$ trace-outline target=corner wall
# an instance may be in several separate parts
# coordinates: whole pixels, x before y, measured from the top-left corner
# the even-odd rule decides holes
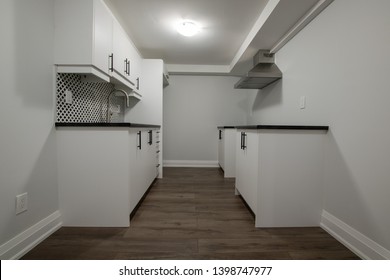
[[[390,60],[389,46],[390,44],[389,19],[390,2],[383,0],[370,1],[358,0],[335,1],[312,22],[276,54],[277,63],[284,75],[282,80],[249,97],[249,123],[330,125],[326,148],[324,182],[325,199],[324,204],[324,227],[364,258],[390,258],[390,220],[387,215],[390,211],[390,171],[390,127],[388,123],[390,119],[390,96],[389,92]],[[370,249],[367,251],[352,241],[362,235]],[[304,110],[299,108],[300,96],[306,96],[307,106]],[[333,223],[333,232],[329,222]],[[338,234],[336,228],[340,230]]]
[[[60,223],[60,216],[58,212],[58,199],[55,131],[53,126],[54,120],[54,72],[53,61],[54,19],[53,0],[20,1],[6,0],[0,3],[0,30],[1,46],[0,59],[1,63],[0,74],[1,93],[0,112],[0,131],[1,136],[0,155],[0,259],[18,258],[45,235],[56,229]],[[15,215],[16,195],[28,192],[28,211]]]

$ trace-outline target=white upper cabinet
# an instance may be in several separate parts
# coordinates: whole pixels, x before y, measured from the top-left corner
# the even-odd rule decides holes
[[[141,59],[136,49],[127,34],[118,21],[114,19],[113,22],[113,59],[112,57],[113,64],[112,79],[111,79],[113,83],[119,82],[125,84],[132,89],[132,96],[141,96],[137,81],[136,73],[135,69],[137,64]]]
[[[138,79],[140,71],[136,72],[142,60],[138,52],[125,32],[106,5],[102,0],[56,0],[55,5],[55,63],[57,66],[57,71],[61,73],[75,73],[91,75],[107,82],[115,83],[119,88],[124,89],[130,95],[140,98]]]
[[[113,26],[113,54],[114,52],[113,65],[114,71],[126,79],[129,79],[129,72],[130,64],[129,51],[128,51],[130,43],[125,32],[119,23],[114,19]]]
[[[113,49],[112,39],[113,29],[113,22],[111,14],[107,7],[100,1],[95,0],[93,5],[94,11],[94,16],[93,49],[93,59],[94,63],[97,67],[105,72],[109,71],[109,63],[108,58]]]
[[[56,0],[55,9],[55,63],[58,67],[58,72],[79,73],[92,74],[106,81],[109,81],[109,69],[110,65],[109,56],[112,52],[112,16],[109,10],[103,2],[98,0],[87,0],[83,1],[73,0]]]
[[[142,84],[141,75],[142,59],[137,54],[133,54],[133,61],[132,78],[134,79],[135,83],[135,87],[137,92],[141,93],[142,91]]]
[[[134,89],[137,93],[141,94],[142,93],[141,80],[141,75],[142,59],[137,50],[131,41],[129,43],[130,45],[128,49],[128,55],[130,59],[130,70],[129,68],[131,82],[135,85]]]

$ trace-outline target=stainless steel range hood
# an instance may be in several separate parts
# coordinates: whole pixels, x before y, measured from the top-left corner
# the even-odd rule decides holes
[[[242,78],[235,84],[234,88],[239,89],[261,89],[278,80],[282,78],[282,73],[279,69],[274,62],[274,54],[272,54],[267,50],[259,50],[253,59],[254,67],[248,72],[247,76]]]

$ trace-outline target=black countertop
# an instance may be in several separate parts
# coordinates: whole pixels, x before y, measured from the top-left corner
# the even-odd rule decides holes
[[[143,128],[159,128],[162,126],[158,125],[147,124],[133,123],[124,122],[116,123],[108,123],[104,122],[94,123],[60,123],[56,122],[54,127],[123,127],[134,128],[138,127]]]
[[[216,128],[221,129],[234,129],[237,127],[233,126],[219,126]]]
[[[327,131],[329,130],[329,126],[320,126],[302,125],[248,125],[244,126],[236,126],[237,129],[253,129],[257,130],[262,129],[266,129],[285,130],[322,130]]]

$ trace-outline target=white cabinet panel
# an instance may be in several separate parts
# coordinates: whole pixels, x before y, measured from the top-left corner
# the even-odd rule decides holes
[[[263,131],[259,133],[259,139],[260,143],[259,148],[258,181],[258,211],[256,217],[256,225],[259,227],[283,227],[306,226],[318,226],[320,222],[323,205],[322,173],[323,169],[323,148],[324,132],[312,131],[301,132],[291,131]]]

